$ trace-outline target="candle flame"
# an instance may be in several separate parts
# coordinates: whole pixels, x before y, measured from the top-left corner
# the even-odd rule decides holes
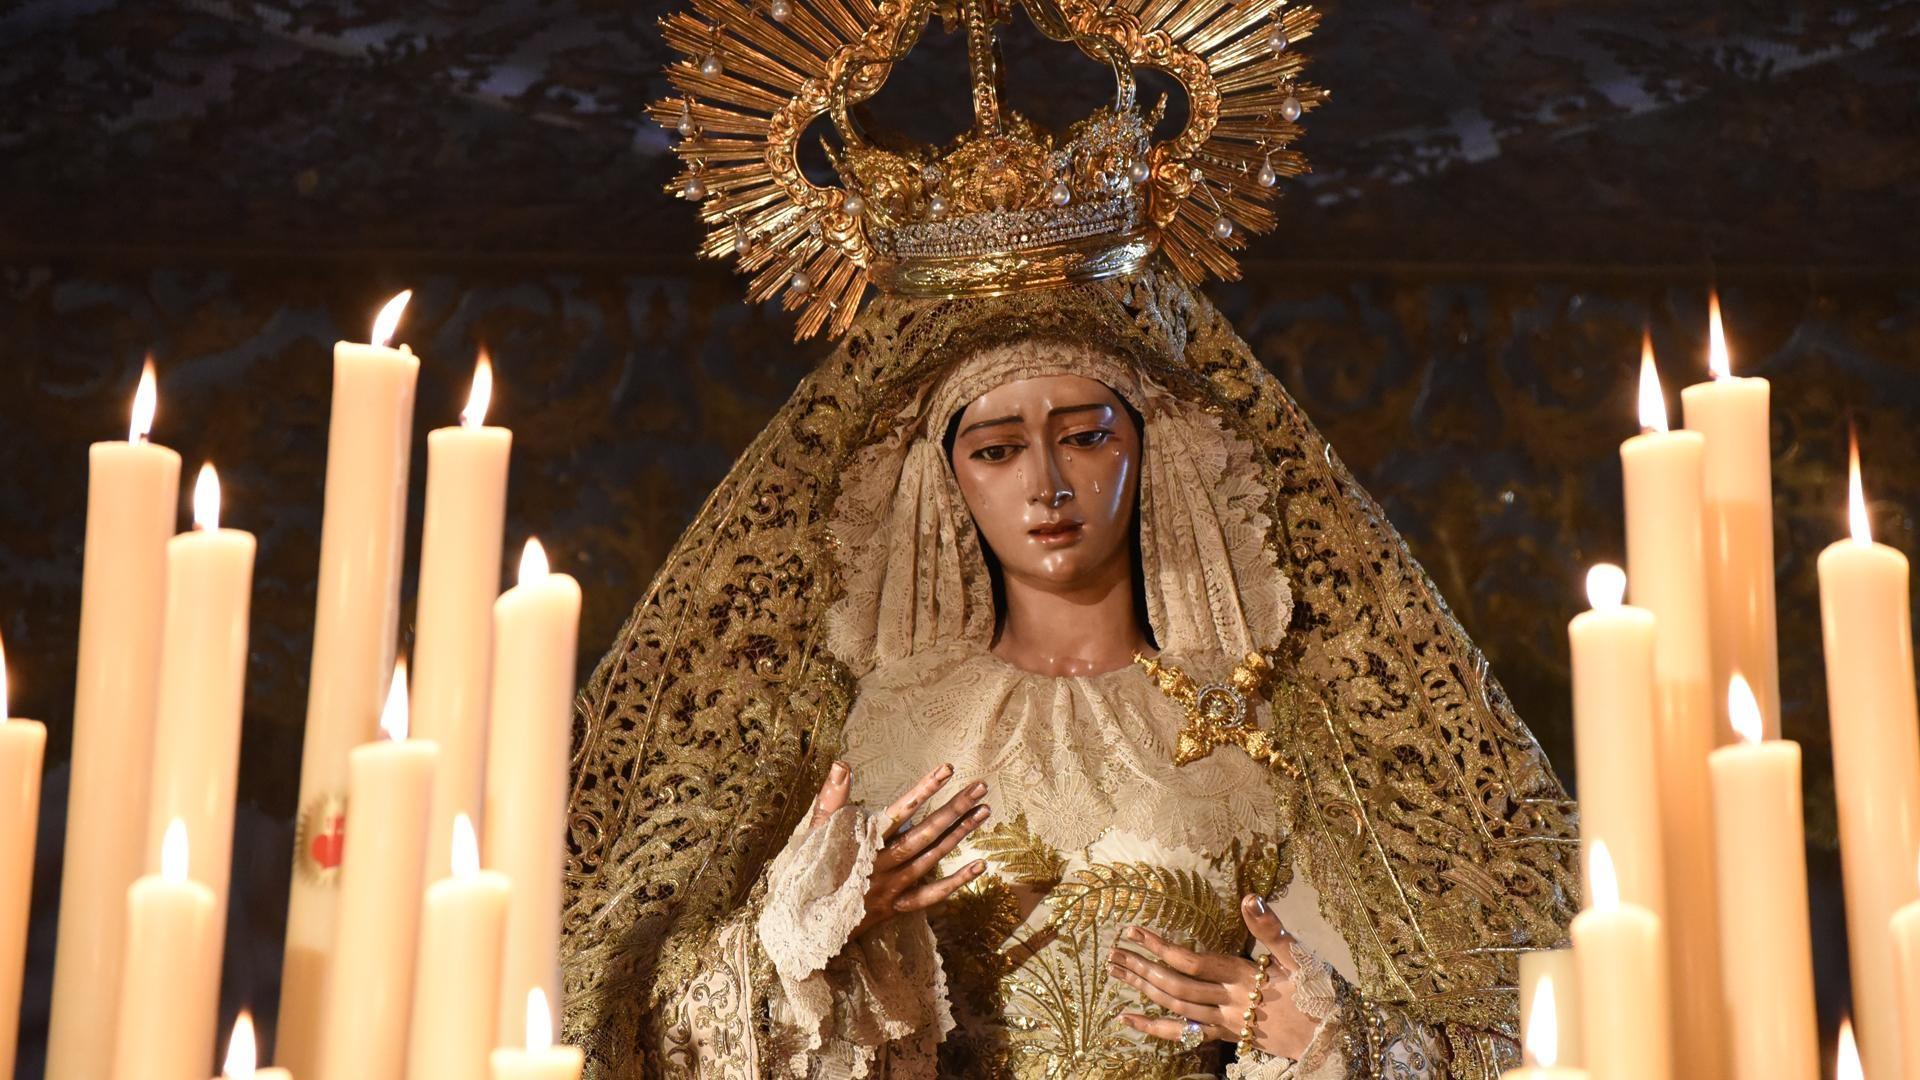
[[[546,577],[550,573],[549,563],[544,549],[536,538],[529,538],[523,550],[523,554],[519,569],[518,584],[525,586]]]
[[[1730,680],[1727,699],[1731,725],[1736,733],[1745,743],[1754,744],[1762,741],[1762,721],[1758,701],[1748,681],[1740,673],[1735,673]]]
[[[1590,568],[1586,581],[1587,593],[1591,607],[1596,610],[1607,610],[1618,608],[1622,603],[1626,593],[1627,579],[1625,571],[1619,566],[1608,563],[1599,563]]]
[[[129,432],[129,443],[145,442],[150,432],[157,405],[157,386],[153,361],[150,353],[145,362],[135,395]]]
[[[1851,536],[1854,541],[1861,544],[1872,544],[1873,539],[1862,482],[1860,457],[1857,431],[1850,429],[1849,476],[1849,516]]]
[[[467,404],[461,415],[462,426],[469,428],[483,427],[491,397],[493,381],[492,366],[488,352],[482,347],[479,351],[469,397]]]
[[[375,320],[371,337],[371,343],[378,346],[388,346],[396,331],[399,320],[411,297],[412,293],[410,289],[401,292],[392,298],[382,309]]]
[[[6,723],[10,718],[8,708],[8,682],[5,659],[4,644],[0,641],[0,724]]]
[[[164,834],[161,849],[161,875],[164,880],[177,883],[187,881],[189,872],[189,856],[188,837],[184,820],[177,817],[171,820]]]
[[[1621,904],[1618,880],[1614,863],[1604,840],[1596,839],[1592,842],[1589,867],[1592,908],[1599,910],[1616,910]]]
[[[197,477],[193,499],[193,516],[196,529],[210,531],[218,530],[221,501],[221,490],[216,470],[210,463],[204,463]]]
[[[1650,332],[1643,331],[1643,340],[1638,404],[1639,418],[1643,431],[1664,432],[1669,430],[1666,406],[1651,343]]]
[[[253,1080],[256,1071],[257,1055],[254,1026],[249,1012],[243,1009],[236,1019],[232,1032],[222,1074],[226,1080]]]
[[[529,990],[527,998],[526,1021],[526,1047],[529,1052],[544,1052],[552,1047],[552,1020],[548,1003],[543,990],[537,986]]]
[[[451,869],[453,877],[465,878],[474,876],[479,870],[478,842],[471,818],[466,813],[460,813],[455,816],[452,832]]]
[[[1723,326],[1720,303],[1716,289],[1709,292],[1709,343],[1708,364],[1710,372],[1716,380],[1732,377],[1730,358]]]
[[[1835,1080],[1863,1080],[1864,1074],[1850,1019],[1843,1018],[1839,1031],[1836,1057]]]
[[[1558,1064],[1557,1004],[1551,976],[1543,974],[1536,986],[1530,1010],[1530,1025],[1525,1037],[1525,1048],[1534,1065],[1550,1069]]]
[[[402,658],[396,661],[387,697],[379,722],[380,730],[392,741],[403,741],[408,737],[409,723],[408,684],[406,660]]]

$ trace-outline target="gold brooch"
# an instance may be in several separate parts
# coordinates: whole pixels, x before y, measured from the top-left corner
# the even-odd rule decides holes
[[[1293,773],[1272,730],[1258,726],[1252,716],[1254,697],[1266,695],[1275,672],[1265,655],[1250,651],[1224,682],[1200,684],[1182,670],[1162,664],[1159,660],[1136,654],[1135,663],[1143,667],[1162,692],[1183,706],[1187,720],[1178,735],[1174,755],[1175,765],[1185,765],[1205,757],[1220,745],[1238,745],[1256,762]]]

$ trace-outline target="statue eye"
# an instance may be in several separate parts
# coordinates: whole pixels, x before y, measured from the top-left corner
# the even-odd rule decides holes
[[[1073,433],[1063,437],[1061,441],[1066,445],[1081,449],[1091,449],[1102,445],[1114,437],[1114,432],[1107,429],[1091,429],[1091,430]]]
[[[993,463],[1007,461],[1019,448],[1018,444],[1003,443],[985,446],[978,449],[970,455],[971,459]]]

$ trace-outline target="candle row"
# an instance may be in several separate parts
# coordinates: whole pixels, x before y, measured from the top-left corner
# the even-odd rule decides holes
[[[1633,607],[1625,606],[1628,574],[1603,565],[1588,574],[1589,609],[1569,625],[1587,909],[1574,922],[1573,973],[1562,971],[1562,985],[1581,1003],[1573,1030],[1611,1034],[1587,1039],[1570,1070],[1530,1049],[1531,1077],[1811,1079],[1818,1070],[1798,745],[1779,738],[1766,380],[1732,376],[1716,296],[1710,307],[1710,382],[1682,392],[1690,431],[1669,431],[1650,342],[1642,341],[1641,434],[1622,445]],[[1851,536],[1822,552],[1818,566],[1856,1002],[1868,1075],[1920,1079],[1920,904],[1913,866],[1920,839],[1920,756],[1904,556],[1871,540],[1855,446],[1849,463]],[[1531,998],[1552,984],[1538,961],[1523,970],[1523,989]],[[1529,1004],[1526,1027],[1536,1030],[1541,1006]]]
[[[530,540],[517,586],[496,598],[510,433],[483,425],[492,371],[483,353],[461,427],[431,432],[416,648],[420,735],[367,745],[355,693],[370,659],[385,663],[393,651],[413,380],[419,363],[407,347],[337,344],[313,677],[302,788],[323,791],[316,801],[304,797],[282,1014],[282,1061],[297,1057],[299,1076],[400,1077],[409,1073],[408,1031],[413,1026],[413,1075],[481,1075],[496,1032],[517,1028],[529,989],[556,1003],[567,753],[580,589]],[[208,1075],[226,909],[255,538],[220,525],[218,476],[207,466],[195,486],[193,531],[170,538],[179,456],[147,441],[157,398],[151,361],[143,372],[128,440],[92,448],[71,790],[47,1075],[55,1080],[133,1075],[187,1079]],[[0,664],[0,1017],[17,1015],[44,727],[6,717],[3,657]],[[407,295],[402,293],[376,320],[375,342],[390,339]],[[11,1074],[16,1024],[0,1031],[0,1073]],[[405,726],[406,680],[376,676],[373,685],[391,687]]]

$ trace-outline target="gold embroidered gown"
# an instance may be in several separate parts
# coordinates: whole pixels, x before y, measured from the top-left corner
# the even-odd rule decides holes
[[[1516,953],[1560,944],[1572,904],[1575,849],[1571,809],[1530,737],[1392,529],[1219,314],[1173,276],[1147,271],[1132,278],[986,301],[878,300],[745,455],[684,537],[580,699],[566,920],[567,1034],[587,1046],[594,1080],[643,1076],[1287,1077],[1491,1080],[1517,1061]],[[1251,650],[1267,656],[1280,676],[1249,714],[1282,751],[1270,765],[1231,745],[1179,766],[1172,750],[1187,713],[1138,667],[1073,679],[1024,673],[989,653],[996,613],[981,547],[939,443],[949,417],[979,394],[1008,380],[1066,371],[1100,379],[1144,417],[1138,517],[1141,589],[1161,660],[1209,683]],[[1116,1022],[1139,999],[1106,975],[1105,953],[1123,927],[1140,922],[1199,949],[1241,953],[1250,945],[1236,906],[1246,892],[1266,895],[1296,939],[1303,972],[1292,1000],[1321,1026],[1301,1061],[1238,1062],[1218,1043],[1188,1054]],[[933,915],[900,916],[850,941],[883,825],[871,814],[939,762],[989,782],[993,818],[948,860],[987,859],[990,869]],[[834,757],[851,762],[856,802],[809,832],[806,809]]]

